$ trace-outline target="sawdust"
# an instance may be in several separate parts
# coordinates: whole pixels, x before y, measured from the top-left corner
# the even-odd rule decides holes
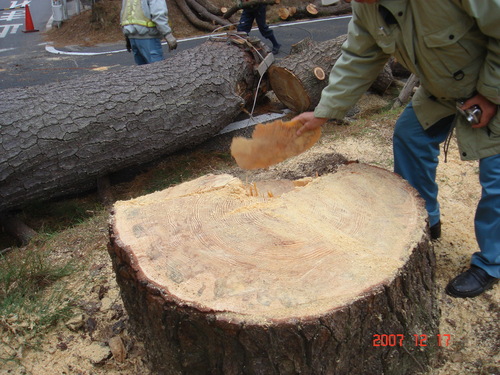
[[[321,136],[321,128],[317,128],[316,130],[303,133],[299,138],[295,133],[302,127],[302,123],[295,121],[284,122],[280,119],[267,124],[257,124],[250,139],[242,137],[234,137],[231,146],[231,154],[235,159],[238,165],[244,169],[255,169],[266,168],[292,157],[296,156],[312,147]]]

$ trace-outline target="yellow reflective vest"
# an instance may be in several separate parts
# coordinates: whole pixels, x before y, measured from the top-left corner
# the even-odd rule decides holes
[[[122,17],[121,24],[122,26],[129,25],[139,25],[151,28],[156,27],[155,23],[145,16],[144,12],[142,8],[141,0],[130,0],[124,3],[124,7],[122,11]]]
[[[124,35],[131,38],[162,38],[172,32],[168,22],[168,9],[165,0],[122,0],[122,8],[120,16],[120,21]]]

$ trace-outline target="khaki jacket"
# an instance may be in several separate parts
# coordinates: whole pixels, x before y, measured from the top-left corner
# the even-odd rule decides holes
[[[420,86],[412,100],[417,117],[424,128],[428,128],[442,118],[456,113],[456,100],[469,98],[478,92],[494,103],[500,104],[500,0],[441,0],[432,2],[428,0],[381,0],[374,4],[352,3],[353,17],[349,25],[348,38],[342,49],[342,54],[332,70],[328,84],[315,111],[315,117],[343,118],[348,110],[370,86],[391,55],[420,78]],[[459,115],[456,122],[458,142],[462,159],[469,160],[500,154],[500,112],[495,115],[486,128],[472,129]]]

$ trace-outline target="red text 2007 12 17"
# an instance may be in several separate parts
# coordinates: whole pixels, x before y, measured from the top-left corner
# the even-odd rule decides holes
[[[402,346],[410,339],[412,344],[416,346],[423,347],[429,346],[429,341],[431,337],[425,334],[415,334],[410,337],[412,338],[407,337],[403,334],[374,334],[372,344],[374,346],[386,347],[384,346]],[[447,334],[437,334],[437,346],[449,346],[451,339],[451,335]]]

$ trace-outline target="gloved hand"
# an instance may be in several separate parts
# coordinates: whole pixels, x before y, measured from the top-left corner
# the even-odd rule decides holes
[[[172,33],[170,33],[165,36],[169,49],[169,51],[171,51],[177,48],[177,41],[175,37],[174,37]]]
[[[133,51],[132,50],[131,43],[129,38],[125,36],[126,44],[126,48],[129,53]]]

